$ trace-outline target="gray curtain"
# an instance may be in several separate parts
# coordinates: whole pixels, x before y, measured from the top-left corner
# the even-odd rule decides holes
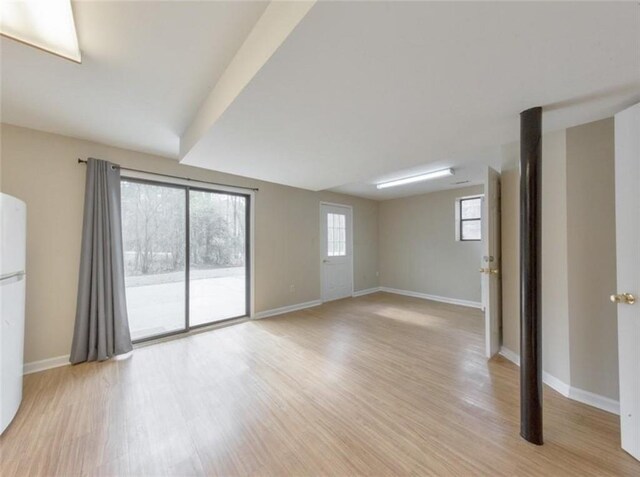
[[[81,257],[75,326],[70,361],[74,364],[86,361],[105,360],[116,355],[127,353],[132,349],[126,306],[121,221],[120,182],[120,168],[106,161],[89,158],[87,166]]]

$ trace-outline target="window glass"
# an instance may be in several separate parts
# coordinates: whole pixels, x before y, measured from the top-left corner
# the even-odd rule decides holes
[[[481,240],[481,232],[482,197],[473,197],[471,198],[467,198],[459,199],[459,240],[464,241],[477,241]]]
[[[481,198],[475,198],[473,199],[461,199],[461,219],[479,219],[481,216]]]
[[[126,301],[131,337],[135,341],[157,335],[167,334],[185,329],[185,269],[186,239],[185,231],[186,217],[186,201],[185,190],[181,188],[123,180],[121,184],[121,201],[122,229],[124,256]]]
[[[189,197],[189,245],[190,256],[189,293],[189,316],[190,326],[202,325],[245,315],[247,311],[246,222],[246,213],[247,201],[246,197],[203,190],[189,190]]]
[[[131,336],[134,341],[181,332],[197,326],[246,315],[248,311],[247,223],[249,198],[245,195],[206,190],[197,190],[178,185],[133,179],[121,179],[122,234],[124,253],[126,299]]]
[[[462,229],[461,229],[463,240],[481,240],[481,225],[480,220],[470,220],[468,221],[463,221],[462,224]]]
[[[341,214],[327,213],[327,256],[346,256],[346,215]]]

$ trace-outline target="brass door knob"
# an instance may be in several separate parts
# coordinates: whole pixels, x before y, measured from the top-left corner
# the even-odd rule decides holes
[[[610,296],[610,300],[614,303],[620,303],[632,305],[636,302],[636,299],[634,295],[630,293],[622,293],[620,294],[615,294]]]
[[[485,268],[480,268],[479,271],[481,273],[493,274],[497,275],[499,272],[499,270],[497,269]]]

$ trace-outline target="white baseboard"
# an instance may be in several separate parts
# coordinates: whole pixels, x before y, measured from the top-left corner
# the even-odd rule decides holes
[[[260,319],[283,314],[286,313],[297,311],[321,305],[323,301],[319,300],[314,300],[307,302],[301,303],[263,311],[255,313],[252,317],[254,319]]]
[[[563,381],[546,372],[543,372],[543,382],[564,396],[577,401],[608,412],[619,415],[619,402],[609,398],[571,386]],[[520,363],[520,358],[518,354],[502,346],[499,354],[519,367]]]
[[[564,396],[571,398],[570,393],[571,389],[570,385],[552,375],[547,372],[543,371],[543,382],[553,389],[555,390]]]
[[[520,356],[514,352],[503,346],[503,347],[500,348],[499,354],[505,358],[518,366],[520,366]]]
[[[65,355],[32,362],[24,364],[23,369],[23,374],[29,374],[46,370],[63,366],[69,365],[69,355]]]
[[[482,303],[466,300],[433,295],[417,292],[386,287],[380,287],[380,291],[407,296],[424,299],[445,303],[469,307],[482,309]]]
[[[564,396],[569,398],[570,387],[569,385],[552,375],[544,371],[543,372],[543,382]],[[499,352],[500,356],[501,355],[518,366],[520,366],[520,356],[514,352],[502,346]]]
[[[620,407],[619,402],[610,398],[577,388],[571,386],[569,393],[569,398],[588,405],[604,410],[617,415],[620,415]]]
[[[382,291],[381,287],[372,287],[374,288],[370,288],[353,292],[352,297],[358,297]]]

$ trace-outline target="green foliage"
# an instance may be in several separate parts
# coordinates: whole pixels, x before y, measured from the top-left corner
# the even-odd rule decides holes
[[[126,271],[128,276],[171,272],[185,270],[186,230],[186,193],[183,189],[126,181],[122,181],[122,216]],[[190,223],[190,262],[192,269],[243,266],[245,258],[245,198],[226,194],[197,191],[189,191]]]

